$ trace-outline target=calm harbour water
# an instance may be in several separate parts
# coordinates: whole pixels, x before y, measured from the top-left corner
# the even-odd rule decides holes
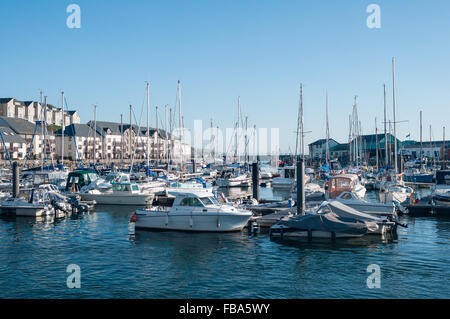
[[[429,217],[418,218],[408,217],[402,219],[410,225],[407,229],[399,228],[396,238],[385,240],[375,236],[349,240],[327,241],[309,243],[301,242],[271,241],[267,233],[252,235],[245,232],[223,234],[207,233],[159,232],[135,231],[128,221],[135,208],[125,207],[98,207],[96,211],[51,222],[27,218],[0,218],[0,298],[450,298],[450,268],[450,219]],[[371,264],[378,264],[381,268],[381,289],[370,289],[366,287],[367,267]],[[70,264],[78,264],[81,269],[81,289],[68,289],[66,283],[68,274],[65,268]],[[261,188],[261,195],[266,198],[282,198],[280,194],[273,195],[270,189]]]

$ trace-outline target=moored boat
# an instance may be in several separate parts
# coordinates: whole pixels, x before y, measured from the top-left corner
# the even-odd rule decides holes
[[[246,226],[253,213],[249,211],[241,209],[228,204],[219,204],[210,192],[193,190],[189,192],[176,192],[172,206],[156,206],[147,208],[137,209],[130,221],[135,223],[136,229],[151,229],[166,230],[220,232],[240,231]]]

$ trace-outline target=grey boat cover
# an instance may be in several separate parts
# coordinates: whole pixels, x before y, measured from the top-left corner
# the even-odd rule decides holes
[[[330,202],[323,202],[320,207],[326,206],[339,216],[344,217],[351,218],[363,221],[374,222],[381,222],[387,218],[380,217],[361,212],[338,201],[334,200]],[[319,213],[320,213],[320,208],[318,209]]]
[[[378,227],[376,220],[379,219],[366,214],[362,214],[363,216],[356,215],[351,211],[346,214],[346,208],[350,208],[342,203],[338,203],[338,208],[327,202],[322,204],[317,213],[292,217],[287,220],[280,221],[279,224],[293,229],[307,231],[323,231],[356,235],[363,235],[376,230]],[[371,219],[370,221],[367,216]]]

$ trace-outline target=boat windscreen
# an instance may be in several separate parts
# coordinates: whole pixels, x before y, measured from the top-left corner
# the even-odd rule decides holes
[[[200,199],[204,204],[205,205],[216,205],[218,204],[217,200],[213,197],[204,197]]]

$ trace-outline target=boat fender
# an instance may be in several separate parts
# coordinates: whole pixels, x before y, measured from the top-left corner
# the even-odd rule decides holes
[[[167,212],[166,214],[165,221],[165,225],[168,226],[169,221],[169,217]]]
[[[217,221],[217,228],[220,228],[220,220],[218,216]]]
[[[193,225],[193,220],[192,213],[191,211],[190,220],[190,226],[192,229]]]

